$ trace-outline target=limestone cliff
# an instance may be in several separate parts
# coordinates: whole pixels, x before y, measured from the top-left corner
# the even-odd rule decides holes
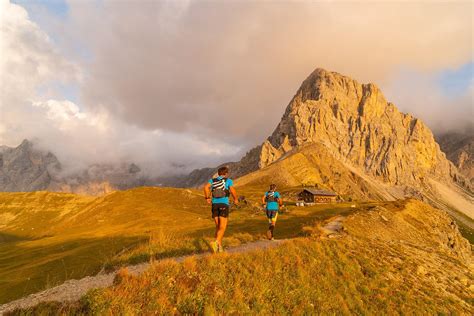
[[[423,183],[426,177],[432,177],[444,181],[454,181],[465,186],[469,185],[448,160],[437,144],[430,129],[420,120],[408,114],[401,113],[394,104],[387,102],[379,88],[373,84],[361,84],[348,77],[321,69],[316,69],[304,82],[289,104],[277,128],[263,145],[260,155],[259,167],[264,167],[274,162],[286,153],[303,145],[313,143],[320,143],[326,146],[335,157],[346,163],[359,168],[368,174],[392,185],[409,185],[418,186]]]
[[[266,167],[284,157],[299,150],[302,146],[310,144],[322,144],[337,159],[348,166],[355,168],[362,173],[389,185],[417,188],[427,185],[427,178],[460,185],[472,192],[471,184],[445,156],[428,127],[420,120],[408,114],[401,113],[394,104],[387,101],[378,87],[373,84],[361,84],[346,76],[318,68],[304,81],[287,107],[282,119],[273,133],[263,144],[252,149],[237,163],[229,163],[233,176],[238,177]],[[192,177],[199,181],[211,175],[213,169],[205,169],[195,170],[194,175],[199,173],[202,177]],[[203,182],[187,182],[188,186],[196,186]]]
[[[408,114],[400,112],[394,104],[387,101],[378,87],[373,84],[361,84],[347,76],[317,68],[302,84],[288,105],[280,122],[270,137],[261,145],[254,148],[239,162],[231,165],[234,177],[245,176],[237,183],[251,185],[261,185],[260,177],[285,185],[296,186],[311,183],[333,190],[342,195],[360,199],[373,198],[385,200],[414,197],[427,201],[439,207],[458,210],[474,219],[474,201],[471,184],[445,156],[429,128],[420,120]],[[312,155],[311,150],[317,150],[324,154]],[[275,162],[283,162],[289,159],[288,163],[279,164],[274,167]]]
[[[445,152],[448,159],[453,162],[460,172],[474,185],[474,127],[460,132],[450,132],[438,136],[437,139],[443,152]]]

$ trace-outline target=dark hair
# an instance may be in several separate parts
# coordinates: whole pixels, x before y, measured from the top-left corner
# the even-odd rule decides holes
[[[277,187],[276,184],[271,184],[270,187],[270,191],[274,191],[276,188]]]
[[[229,172],[229,168],[227,166],[223,166],[223,167],[218,168],[218,174],[219,176],[223,175],[227,175]]]

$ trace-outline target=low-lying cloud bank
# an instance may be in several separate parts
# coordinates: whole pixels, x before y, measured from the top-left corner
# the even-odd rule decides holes
[[[401,109],[419,116],[435,129],[448,129],[467,124],[473,124],[472,85],[458,96],[443,94],[434,79],[440,71],[457,68],[472,61],[472,8],[470,3],[392,3],[368,4],[332,3],[184,2],[93,2],[71,1],[65,17],[48,16],[42,9],[41,27],[32,21],[23,7],[1,0],[0,85],[0,144],[15,145],[23,138],[36,138],[41,146],[51,149],[69,166],[80,166],[96,162],[133,161],[151,166],[156,173],[183,171],[181,165],[188,169],[238,158],[244,151],[263,140],[277,124],[287,104],[302,81],[317,66],[352,76],[360,82],[376,82]],[[75,87],[78,91],[78,100],[68,100],[60,85]],[[410,69],[412,73],[400,73],[400,69]]]

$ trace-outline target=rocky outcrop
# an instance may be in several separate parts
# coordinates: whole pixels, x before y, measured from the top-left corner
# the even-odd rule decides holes
[[[420,120],[408,114],[401,113],[394,104],[387,102],[379,88],[373,84],[361,84],[351,78],[317,68],[304,82],[289,104],[281,121],[276,129],[264,144],[265,151],[262,150],[260,166],[265,166],[277,160],[288,151],[309,143],[322,143],[339,159],[362,170],[366,173],[392,185],[411,185],[418,186],[424,182],[425,176],[448,181],[455,181],[463,185],[467,185],[454,166],[448,161],[436,142],[430,129]]]
[[[469,182],[446,157],[435,140],[431,131],[422,121],[408,114],[402,113],[391,103],[387,101],[378,87],[373,84],[361,84],[350,78],[334,72],[330,72],[323,69],[316,69],[303,83],[287,107],[282,119],[273,133],[263,144],[249,151],[240,162],[231,164],[235,176],[240,176],[265,167],[308,144],[323,144],[335,158],[367,175],[390,185],[417,188],[426,184],[426,177],[449,183],[454,182],[472,191]]]
[[[51,153],[44,153],[33,148],[33,144],[29,140],[24,140],[18,147],[14,148],[3,146],[0,152],[0,191],[32,191],[45,190],[53,184],[54,180],[54,174],[58,172],[61,167],[59,162],[55,156]]]
[[[437,140],[440,145],[442,151],[445,152],[447,157],[470,182],[474,186],[474,127],[460,132],[451,132],[440,135],[438,135]]]
[[[72,192],[74,193],[96,195],[104,194],[116,190],[126,189],[139,186],[155,184],[155,180],[144,176],[139,167],[135,164],[131,164],[125,163],[117,165],[92,165],[81,171],[71,174],[65,174],[62,170],[61,164],[53,153],[49,152],[45,152],[36,148],[32,142],[28,140],[24,140],[19,146],[12,148],[5,146],[0,147],[0,191],[11,192],[36,191],[46,190],[51,191]]]

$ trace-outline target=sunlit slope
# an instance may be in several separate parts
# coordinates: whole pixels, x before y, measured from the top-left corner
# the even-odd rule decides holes
[[[353,214],[343,221],[344,231],[333,239],[326,238],[320,223],[306,227],[307,237],[293,239],[274,249],[230,255],[220,255],[203,258],[190,258],[181,263],[166,261],[158,263],[142,276],[131,276],[125,271],[119,274],[113,287],[91,292],[77,304],[46,304],[29,311],[33,313],[56,314],[60,312],[68,314],[161,314],[289,314],[293,315],[332,314],[344,315],[359,314],[367,315],[394,314],[472,314],[472,270],[468,267],[473,261],[469,243],[461,237],[456,227],[445,213],[416,200],[406,200],[381,204]]]
[[[0,192],[0,240],[7,240],[15,236],[19,238],[35,238],[47,235],[49,231],[53,226],[62,222],[94,202],[94,197],[80,196],[74,194],[45,192],[13,193]]]
[[[385,185],[372,179],[366,178],[357,171],[350,168],[338,160],[330,153],[324,145],[320,144],[311,144],[303,147],[296,152],[287,154],[278,161],[264,168],[246,175],[236,180],[236,185],[238,186],[258,188],[260,190],[266,190],[269,183],[275,183],[281,188],[305,186],[318,186],[325,189],[333,190],[343,197],[355,199],[393,200],[394,196],[389,193]]]
[[[213,236],[214,225],[210,217],[210,206],[206,203],[200,190],[143,187],[125,191],[118,191],[99,198],[62,193],[41,192],[29,193],[0,193],[1,241],[0,246],[0,304],[60,283],[65,280],[94,274],[103,268],[109,268],[146,261],[152,257],[160,258],[208,250],[207,243]],[[263,191],[257,191],[252,188],[238,187],[239,194],[244,194],[249,202],[238,208],[233,207],[225,241],[227,246],[262,238],[266,228],[266,220],[257,203]],[[281,224],[278,230],[278,238],[291,238],[299,235],[304,225],[338,214],[347,214],[356,210],[349,204],[320,205],[309,208],[296,208],[290,205],[281,216]]]
[[[202,225],[196,220],[208,215],[208,208],[204,201],[202,194],[196,190],[168,188],[159,188],[143,187],[124,191],[118,191],[97,199],[79,212],[69,217],[54,228],[57,233],[68,231],[82,232],[95,235],[120,234],[124,232],[130,234],[135,232],[142,233],[147,229],[158,226],[180,229],[181,227],[188,229]],[[186,225],[181,224],[186,221]]]
[[[196,191],[168,188],[139,188],[126,191],[118,191],[102,197],[97,198],[64,193],[41,192],[21,193],[0,193],[0,215],[2,219],[0,229],[6,235],[12,235],[24,238],[36,238],[51,235],[63,234],[68,235],[78,234],[95,235],[106,235],[110,233],[118,233],[125,228],[131,234],[134,230],[141,231],[143,227],[150,227],[158,223],[169,223],[179,219],[190,217],[195,218],[207,209],[201,195]]]
[[[121,250],[149,238],[150,232],[158,230],[165,230],[176,235],[209,227],[208,222],[201,219],[208,216],[208,208],[196,191],[160,188],[139,188],[128,191],[117,192],[98,198],[62,193],[39,192],[29,193],[0,193],[0,237],[3,242],[0,245],[0,303],[42,289],[46,286],[53,285],[66,279],[80,277],[98,272],[105,263]]]

